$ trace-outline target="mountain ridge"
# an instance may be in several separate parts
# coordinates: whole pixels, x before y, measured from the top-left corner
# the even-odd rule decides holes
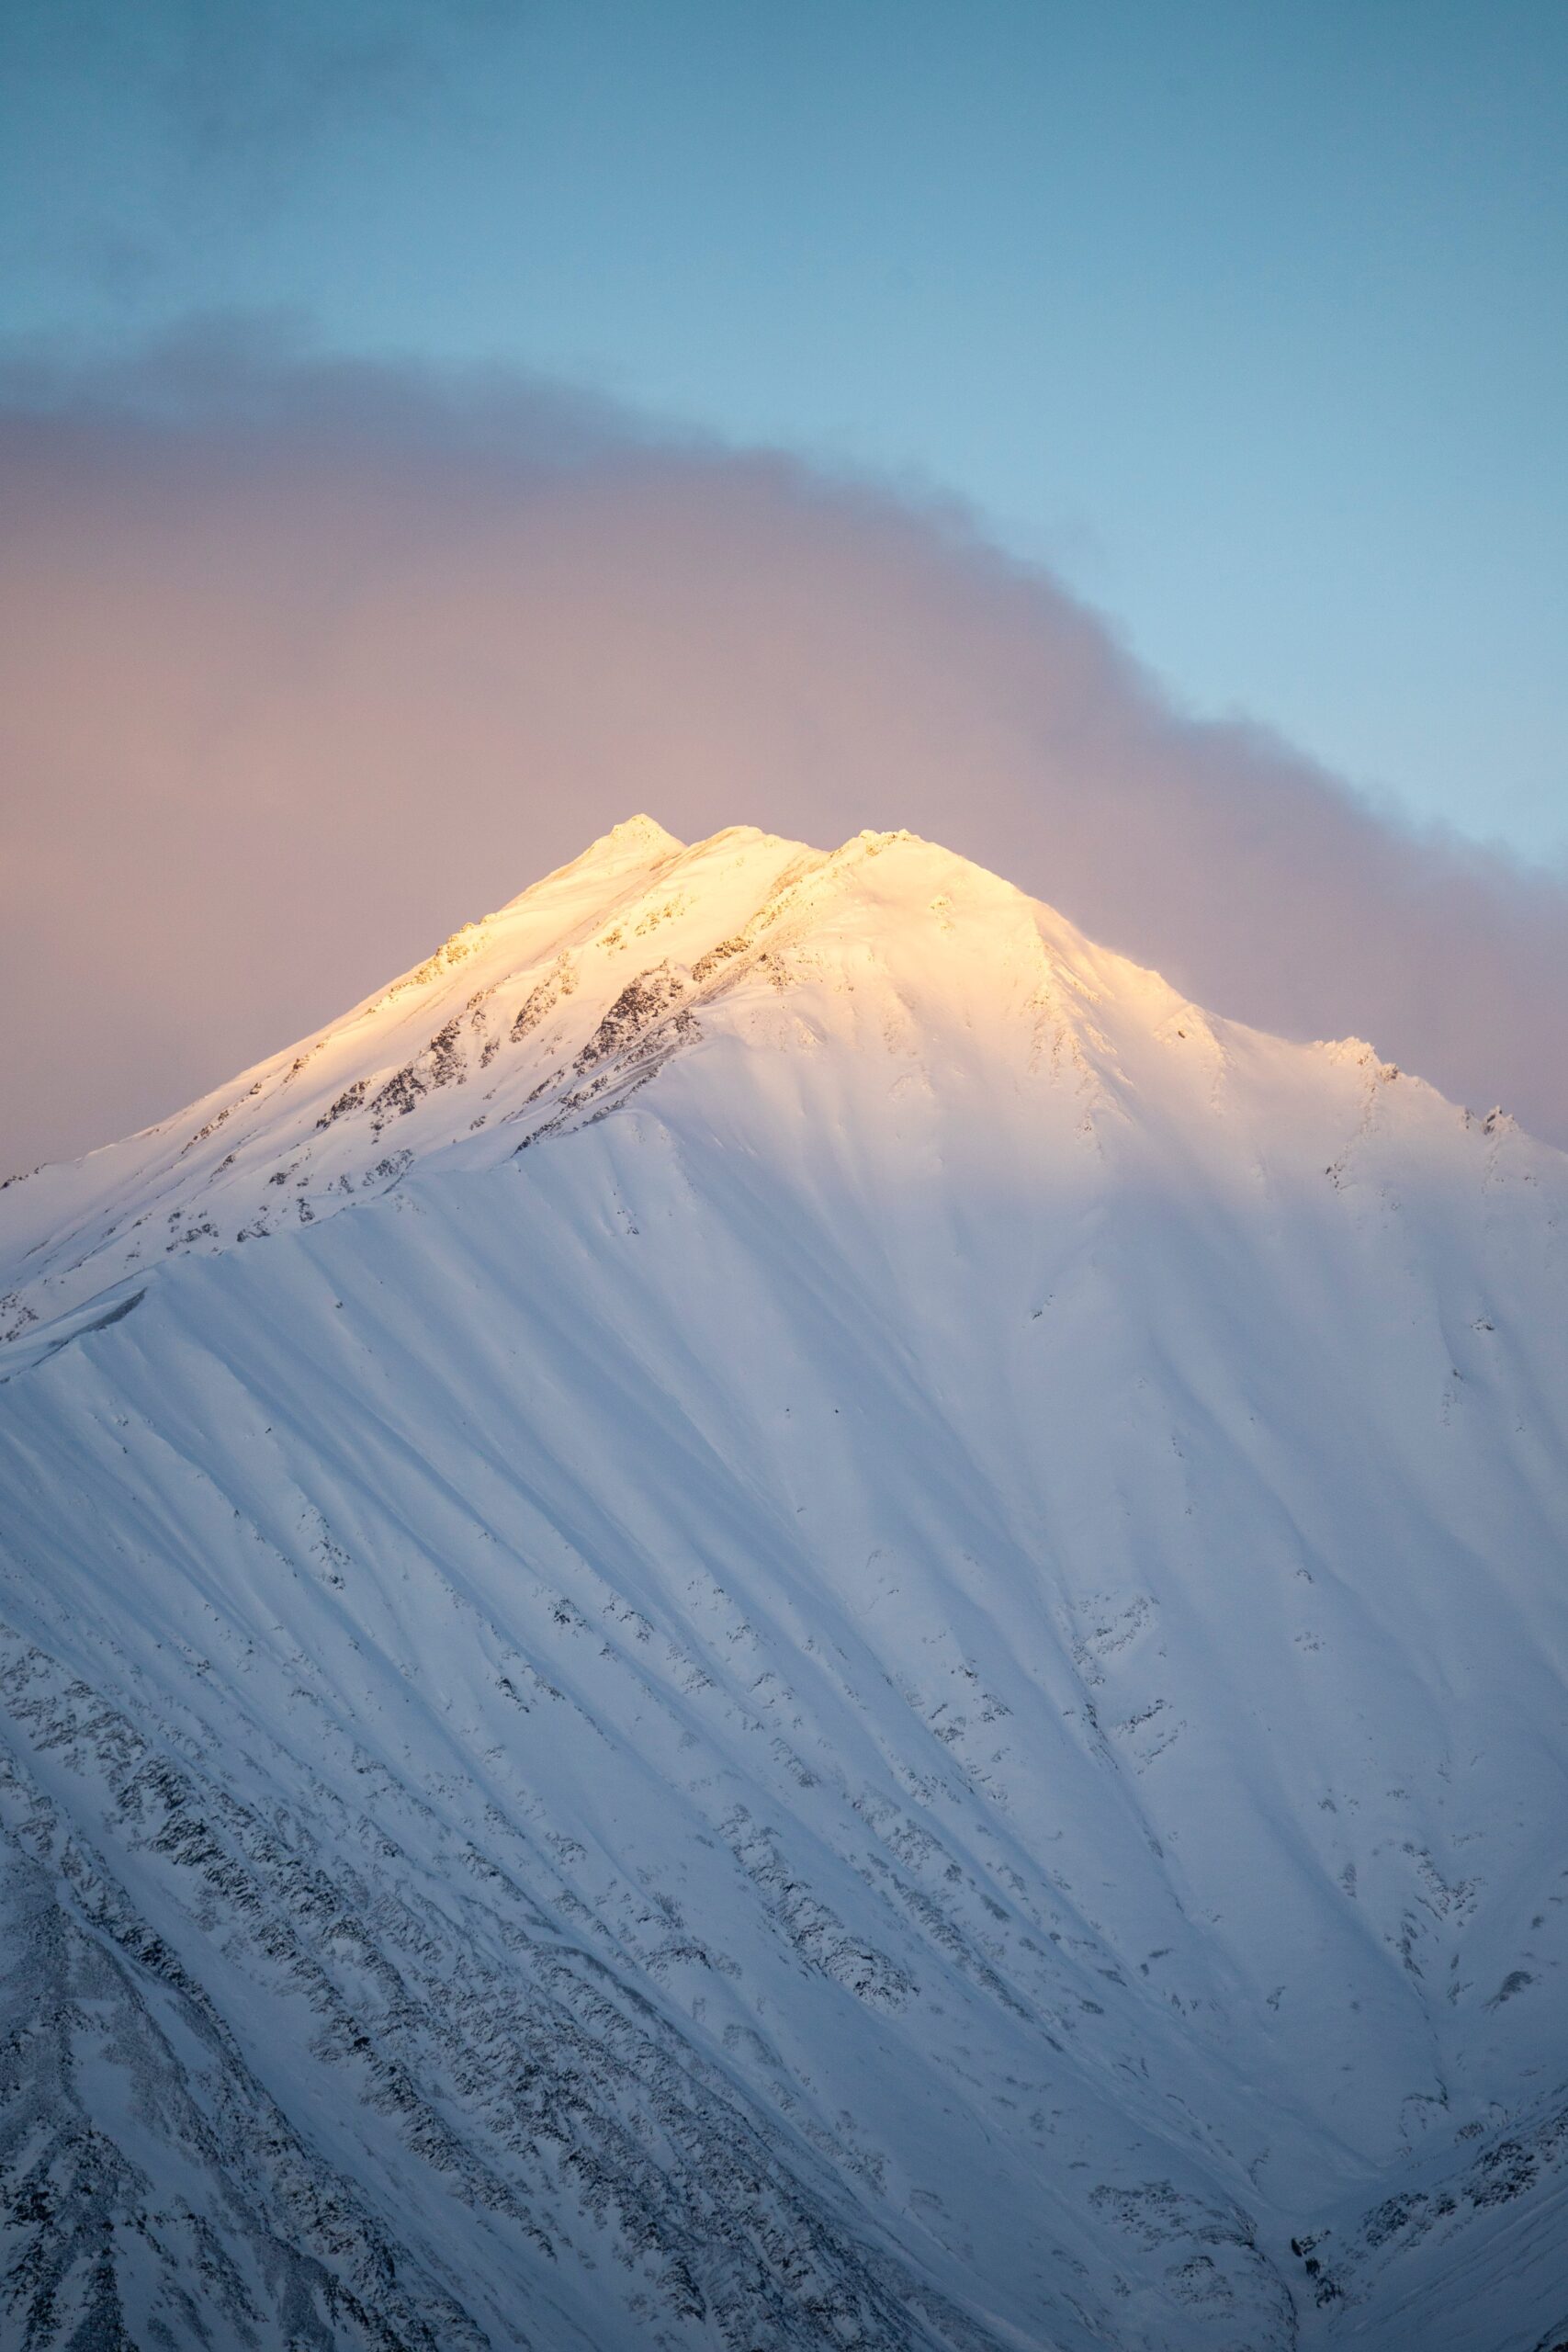
[[[0,2334],[34,2352],[78,2343],[695,2352],[1285,2352],[1344,2345],[1539,2352],[1568,2318],[1568,1887],[1558,1830],[1568,1769],[1568,1161],[1505,1122],[1472,1119],[1357,1043],[1299,1047],[1215,1019],[981,869],[898,833],[822,853],[741,830],[689,849],[619,830],[327,1028],[130,1144],[0,1195],[12,1340],[0,1366]]]
[[[768,932],[803,946],[801,902],[851,881],[854,868],[897,846],[922,864],[932,900],[904,910],[907,921],[933,912],[943,876],[1018,914],[1028,907],[1040,935],[1058,1051],[1073,1053],[1087,1078],[1084,1036],[1066,1037],[1069,996],[1088,1022],[1097,989],[1090,971],[1158,1005],[1179,1041],[1216,1054],[1218,1031],[1238,1043],[1266,1035],[1241,1023],[1214,1021],[1154,973],[1092,945],[1064,917],[969,862],[904,833],[863,833],[829,854],[740,826],[689,846],[639,814],[491,914],[459,927],[435,952],[320,1028],[139,1134],[60,1167],[45,1166],[0,1183],[0,1349],[39,1323],[49,1301],[69,1308],[162,1254],[190,1247],[230,1247],[276,1229],[277,1204],[227,1175],[239,1143],[252,1149],[274,1127],[275,1159],[263,1182],[308,1195],[296,1208],[314,1219],[402,1172],[391,1163],[413,1139],[427,1152],[429,1119],[402,1124],[426,1097],[479,1078],[494,1057],[506,1057],[500,1076],[479,1093],[492,1103],[521,1043],[580,988],[604,1022],[618,1011],[622,1037],[580,1035],[576,1049],[611,1066],[656,1031],[673,1049],[700,1001],[726,992],[755,959]],[[134,1238],[108,1232],[101,1204],[127,1188],[140,1179],[137,1227],[149,1221],[154,1196],[174,1232]],[[719,918],[739,922],[726,933],[711,919],[694,944],[679,919],[721,863],[734,867]],[[1403,1075],[1359,1038],[1291,1049],[1348,1063],[1387,1083]],[[644,964],[625,926],[645,938],[671,923],[688,957]],[[326,1131],[346,1118],[356,1141],[393,1132],[395,1146],[347,1163]],[[536,1098],[537,1089],[486,1115],[514,1125]],[[558,1085],[549,1110],[570,1122],[572,1087]],[[577,1091],[596,1102],[604,1090],[585,1063]],[[676,893],[660,906],[650,896],[667,874]],[[1512,1134],[1512,1124],[1494,1112],[1483,1132]],[[441,1131],[438,1149],[460,1145],[461,1126]],[[51,1193],[69,1204],[51,1227]],[[831,927],[831,905],[817,910],[823,929]],[[528,1132],[553,1132],[545,1115]],[[598,971],[579,968],[597,950]]]

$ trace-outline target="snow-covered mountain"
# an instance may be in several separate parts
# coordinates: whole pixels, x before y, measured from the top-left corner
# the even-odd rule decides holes
[[[774,2347],[1264,2352],[1294,2345],[1534,2352],[1568,2336],[1568,1162],[1497,1116],[1472,1117],[1356,1042],[1300,1047],[1214,1019],[998,880],[908,835],[862,836],[830,856],[744,830],[688,848],[637,819],[333,1025],[157,1129],[0,1192],[0,1603],[5,1716],[0,2339],[5,2345],[774,2352]]]

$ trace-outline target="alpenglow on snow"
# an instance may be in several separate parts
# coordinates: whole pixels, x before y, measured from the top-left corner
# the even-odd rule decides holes
[[[1568,2340],[1568,1161],[1499,1115],[1462,1112],[1358,1041],[1300,1046],[1214,1018],[998,879],[907,834],[863,835],[830,854],[741,829],[689,848],[636,819],[340,1020],[155,1129],[0,1190],[0,1526],[5,1995],[0,2339],[6,2346],[529,2352],[1283,2352],[1291,2346],[1546,2352]]]

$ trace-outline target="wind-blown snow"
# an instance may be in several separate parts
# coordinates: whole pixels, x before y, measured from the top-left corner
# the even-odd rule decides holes
[[[831,856],[741,830],[689,849],[637,819],[333,1026],[160,1128],[0,1193],[0,1496],[4,1496],[6,2342],[618,2347],[1375,2346],[1529,2352],[1568,2333],[1568,1855],[1562,1844],[1568,1648],[1568,1162],[1501,1119],[1462,1113],[1356,1042],[1301,1048],[1214,1020],[997,879],[908,835],[863,836]]]

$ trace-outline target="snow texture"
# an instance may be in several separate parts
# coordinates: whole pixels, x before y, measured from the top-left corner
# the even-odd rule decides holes
[[[0,2340],[8,2346],[883,2352],[1269,2352],[1298,2345],[1533,2352],[1568,2340],[1568,1162],[1502,1118],[1461,1112],[1358,1042],[1295,1046],[1212,1018],[993,876],[908,835],[862,836],[829,856],[741,829],[688,849],[636,819],[336,1023],[156,1129],[0,1191]]]

